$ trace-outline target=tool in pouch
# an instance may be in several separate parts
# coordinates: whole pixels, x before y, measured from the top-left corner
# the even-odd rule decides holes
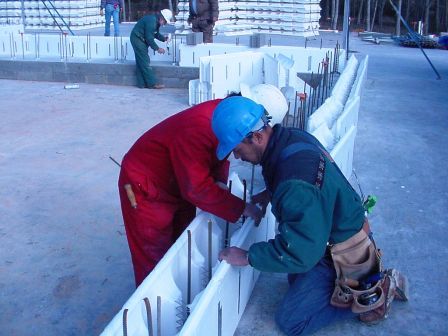
[[[127,183],[129,184],[125,184],[124,187],[125,190],[128,198],[130,202],[132,208],[137,208],[137,204],[135,195],[132,189],[132,188],[131,184]]]

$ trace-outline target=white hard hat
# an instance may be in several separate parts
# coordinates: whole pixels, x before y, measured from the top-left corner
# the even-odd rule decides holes
[[[272,126],[282,122],[285,116],[288,111],[288,106],[287,101],[285,97],[281,91],[276,87],[270,84],[260,84],[250,87],[246,84],[242,83],[240,86],[242,96],[251,99],[257,103],[262,105],[268,113],[272,118],[270,122]]]
[[[171,22],[171,21],[173,17],[172,11],[168,9],[163,9],[162,11],[161,9],[161,14],[167,23]]]

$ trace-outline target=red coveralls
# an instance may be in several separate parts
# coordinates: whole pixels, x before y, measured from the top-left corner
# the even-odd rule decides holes
[[[195,206],[231,222],[236,222],[243,212],[245,207],[244,201],[216,185],[216,181],[227,182],[229,165],[227,160],[219,161],[216,156],[217,140],[211,128],[211,120],[214,108],[221,100],[213,100],[195,106],[170,117],[143,134],[124,157],[118,183],[123,217],[134,269],[136,283],[137,287],[150,272],[195,216]],[[124,188],[124,184],[130,184],[136,198],[137,208],[132,208]]]

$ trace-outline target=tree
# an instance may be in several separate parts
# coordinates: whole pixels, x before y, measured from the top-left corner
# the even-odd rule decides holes
[[[371,8],[371,0],[367,0],[366,5],[366,29],[367,31],[371,31],[371,25],[370,18],[371,12],[370,14]]]
[[[401,29],[401,18],[400,20],[402,5],[402,0],[398,0],[398,4],[397,8],[398,12],[396,14],[396,25],[395,34],[396,36],[400,36],[401,34],[400,27]]]
[[[332,3],[332,17],[331,21],[332,23],[332,27],[331,29],[335,30],[337,29],[337,25],[339,13],[339,0],[333,0]]]
[[[357,17],[357,24],[359,25],[361,24],[362,14],[363,10],[364,0],[360,0],[360,4]]]
[[[424,24],[425,22],[424,29],[424,34],[427,35],[429,30],[429,18],[430,8],[432,4],[433,1],[431,0],[425,0],[425,15]]]

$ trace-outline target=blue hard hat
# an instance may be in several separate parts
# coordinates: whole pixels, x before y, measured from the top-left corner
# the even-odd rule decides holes
[[[240,96],[227,97],[219,103],[213,112],[212,123],[212,129],[219,142],[216,153],[219,160],[224,159],[246,136],[253,128],[262,117],[264,114],[264,107],[247,98]]]

